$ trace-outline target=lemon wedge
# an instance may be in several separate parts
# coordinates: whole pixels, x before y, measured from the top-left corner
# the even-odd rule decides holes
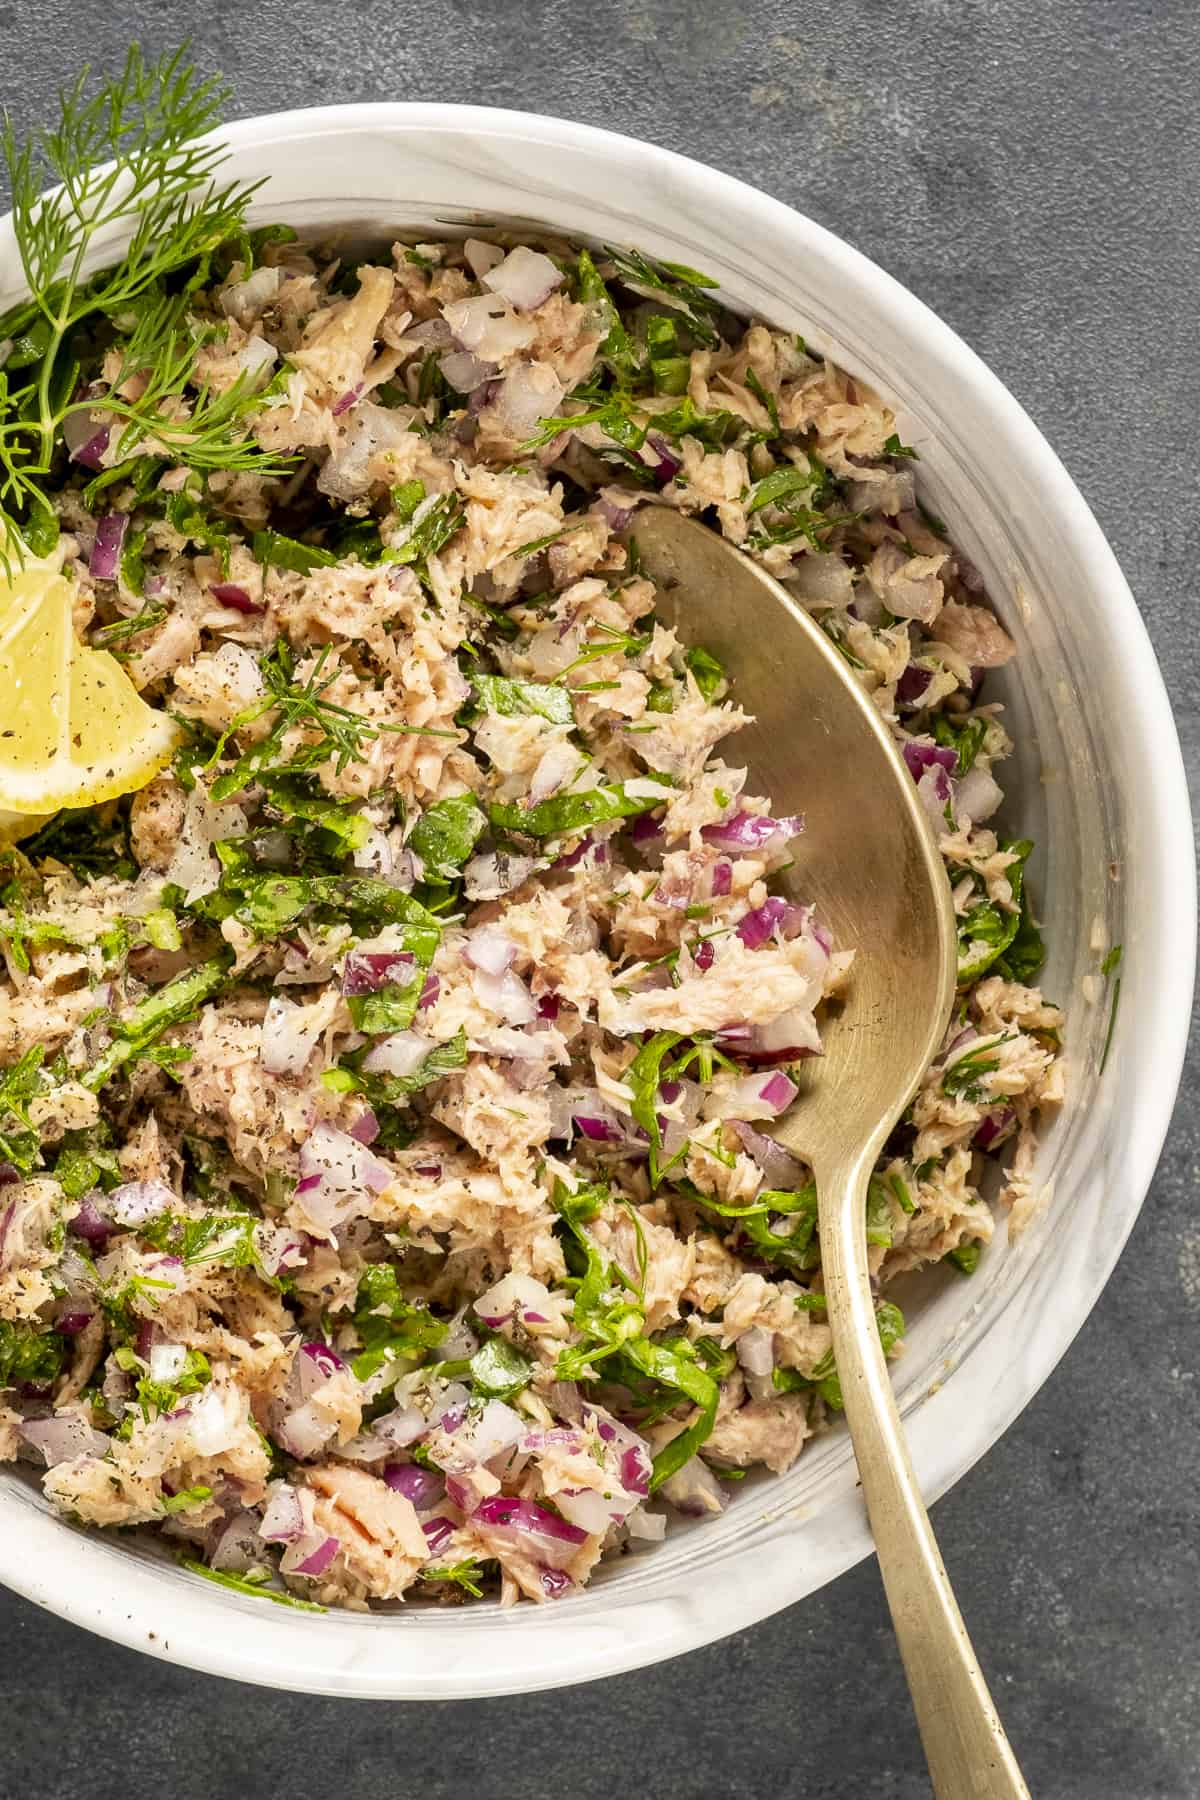
[[[24,815],[28,831],[59,808],[95,805],[143,786],[166,764],[179,735],[173,721],[144,702],[121,665],[107,652],[89,649],[76,638],[73,623],[74,588],[61,572],[60,557],[26,558],[21,565],[12,557],[7,573],[0,569],[0,836],[10,841],[23,831],[8,815]]]

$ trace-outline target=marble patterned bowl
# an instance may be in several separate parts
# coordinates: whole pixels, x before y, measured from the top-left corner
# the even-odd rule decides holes
[[[1159,672],[1128,587],[1089,509],[1045,440],[1003,386],[934,314],[868,260],[813,222],[733,179],[663,150],[569,122],[468,107],[382,104],[311,110],[249,120],[225,133],[239,177],[268,177],[255,218],[374,236],[411,227],[430,237],[498,223],[629,245],[701,268],[719,280],[728,303],[791,330],[876,386],[897,406],[903,438],[919,448],[922,495],[982,571],[1021,653],[1001,690],[1020,750],[1005,817],[1040,846],[1031,879],[1051,948],[1043,985],[1069,1012],[1069,1100],[1042,1145],[1037,1174],[1046,1202],[1014,1244],[1002,1227],[972,1280],[936,1273],[919,1294],[896,1386],[925,1496],[935,1500],[988,1449],[1046,1379],[1093,1307],[1139,1212],[1168,1123],[1184,1052],[1197,921],[1188,806],[1177,738]],[[255,1682],[352,1697],[440,1699],[527,1691],[604,1676],[691,1650],[795,1602],[870,1553],[849,1439],[837,1429],[810,1447],[787,1477],[748,1479],[718,1521],[673,1528],[665,1542],[603,1568],[583,1595],[545,1606],[408,1607],[398,1615],[298,1614],[188,1576],[150,1546],[78,1532],[50,1515],[33,1480],[10,1468],[0,1473],[0,1579],[33,1601],[115,1640],[204,1670]],[[1121,1004],[1105,1065],[1112,993],[1096,975],[1102,953],[1123,943]],[[0,270],[17,269],[10,223],[0,224]]]

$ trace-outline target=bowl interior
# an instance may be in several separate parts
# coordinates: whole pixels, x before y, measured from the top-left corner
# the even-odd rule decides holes
[[[1003,772],[1005,826],[1037,841],[1029,882],[1049,943],[1043,990],[1068,1009],[1068,1102],[1045,1134],[1036,1170],[1046,1201],[1015,1243],[1002,1222],[973,1279],[938,1270],[903,1298],[911,1329],[895,1380],[924,1494],[934,1499],[990,1445],[1049,1372],[1090,1309],[1132,1224],[1161,1141],[1180,1065],[1194,927],[1189,854],[1174,868],[1168,838],[1187,813],[1167,702],[1129,594],[1089,512],[1036,430],[971,353],[922,306],[839,240],[748,188],[674,156],[581,127],[471,109],[358,106],[254,121],[231,131],[239,176],[270,178],[253,209],[256,221],[283,220],[306,234],[375,240],[396,234],[438,237],[497,227],[630,245],[707,270],[731,307],[791,330],[881,391],[897,409],[903,439],[917,447],[920,496],[976,564],[1021,654],[986,690],[1004,703],[1017,752]],[[290,1614],[184,1576],[151,1548],[85,1537],[47,1516],[39,1493],[15,1473],[0,1475],[0,1517],[11,1517],[0,1575],[34,1599],[128,1642],[242,1678],[333,1692],[417,1698],[528,1690],[612,1672],[695,1646],[799,1598],[868,1552],[848,1438],[842,1428],[811,1445],[787,1477],[748,1479],[720,1520],[673,1529],[665,1543],[602,1568],[587,1592],[555,1607],[405,1608],[405,1617]],[[1123,942],[1125,998],[1104,1069],[1112,993],[1095,975],[1105,948]],[[1153,755],[1160,782],[1134,804],[1134,769]],[[1175,939],[1167,991],[1163,936]]]

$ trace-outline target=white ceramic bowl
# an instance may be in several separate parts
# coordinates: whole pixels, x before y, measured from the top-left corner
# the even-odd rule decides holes
[[[1022,752],[1007,815],[1040,845],[1033,880],[1051,946],[1044,987],[1069,1009],[1070,1100],[1043,1145],[1037,1176],[1053,1190],[1042,1212],[1012,1247],[1002,1226],[976,1277],[935,1281],[912,1326],[896,1384],[923,1493],[932,1501],[981,1457],[1051,1372],[1095,1302],[1135,1220],[1167,1128],[1184,1052],[1196,924],[1189,813],[1180,756],[1164,687],[1128,587],[1088,507],[1044,439],[999,382],[943,323],[887,275],[821,227],[737,181],[663,150],[575,124],[513,113],[449,106],[357,105],[252,119],[226,133],[239,177],[270,177],[254,208],[258,221],[446,234],[499,222],[630,245],[701,268],[720,280],[729,303],[792,330],[877,386],[899,409],[903,438],[919,447],[922,495],[981,569],[1021,652],[1004,695]],[[664,1545],[602,1570],[585,1594],[554,1605],[410,1610],[400,1616],[304,1615],[232,1594],[119,1539],[78,1533],[49,1515],[36,1486],[9,1470],[0,1477],[0,1579],[30,1599],[122,1643],[243,1680],[348,1696],[427,1699],[519,1692],[607,1675],[695,1648],[797,1601],[870,1551],[847,1435],[836,1430],[808,1450],[788,1477],[749,1481],[719,1521],[673,1530]],[[1106,1071],[1099,1071],[1110,1010],[1080,986],[1098,965],[1097,942],[1124,944],[1121,1005]],[[10,224],[0,237],[0,266],[16,281]]]

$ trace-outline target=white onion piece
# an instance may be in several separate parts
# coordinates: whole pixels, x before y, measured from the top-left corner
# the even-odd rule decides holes
[[[468,898],[474,901],[497,899],[509,893],[523,884],[537,867],[537,858],[501,852],[486,852],[472,857],[464,867],[465,892]]]
[[[755,1052],[761,1054],[771,1054],[786,1050],[806,1050],[816,1054],[821,1050],[820,1036],[811,1009],[796,1006],[769,1022],[755,1027],[753,1045]]]
[[[975,764],[955,785],[953,802],[956,818],[960,821],[968,817],[973,824],[982,823],[991,817],[1004,800],[1003,792],[988,770]]]
[[[177,1200],[172,1189],[164,1182],[152,1180],[126,1183],[113,1189],[105,1201],[105,1208],[120,1224],[132,1227],[170,1210]]]
[[[212,849],[214,842],[243,835],[248,829],[247,817],[240,806],[210,803],[204,783],[198,782],[186,800],[183,823],[163,879],[183,888],[188,905],[216,889],[220,880],[220,866]],[[209,660],[208,668],[239,710],[252,704],[262,696],[262,679],[255,658],[245,646],[228,641]]]
[[[582,752],[565,739],[552,744],[540,759],[531,778],[528,796],[530,806],[537,805],[571,782],[583,766],[586,760]]]
[[[492,413],[508,434],[522,440],[533,432],[542,418],[554,416],[561,402],[565,389],[555,370],[548,363],[518,363],[510,371],[489,403]]]
[[[489,1400],[478,1414],[472,1409],[454,1430],[446,1434],[446,1443],[436,1455],[437,1463],[448,1473],[461,1473],[488,1462],[517,1443],[525,1433],[526,1426],[520,1415],[502,1401]]]
[[[367,492],[375,478],[371,467],[373,459],[390,450],[399,450],[412,443],[408,429],[410,415],[402,409],[389,410],[369,401],[361,401],[348,417],[348,428],[319,472],[317,484],[320,491],[342,501],[355,500]]]
[[[728,1502],[728,1494],[711,1470],[698,1456],[694,1456],[664,1482],[658,1491],[664,1499],[678,1511],[690,1517],[711,1517],[723,1511]]]
[[[185,1346],[173,1343],[155,1343],[149,1349],[148,1366],[150,1379],[155,1382],[170,1383],[182,1372],[186,1364],[188,1354]]]
[[[759,1376],[770,1376],[775,1366],[773,1333],[760,1326],[753,1326],[741,1334],[736,1341],[735,1348],[739,1364],[751,1374]]]
[[[272,995],[261,1028],[262,1045],[261,1058],[263,1069],[273,1075],[300,1075],[306,1068],[324,1028],[320,1018],[314,1016],[316,1009],[299,1004],[279,995]]]
[[[238,354],[237,361],[242,374],[252,377],[271,368],[277,360],[278,352],[276,348],[260,336],[254,335],[249,338],[246,344]]]
[[[202,1456],[214,1456],[232,1447],[239,1433],[242,1421],[242,1403],[236,1391],[212,1385],[190,1404],[190,1415],[187,1422],[187,1433],[197,1453]]]
[[[517,954],[517,945],[497,926],[485,925],[468,934],[463,947],[464,958],[474,968],[489,976],[500,977],[510,967]]]
[[[354,850],[351,859],[353,866],[357,869],[386,878],[392,874],[395,866],[394,851],[387,834],[378,827],[372,827],[365,841]]]
[[[563,274],[548,257],[525,246],[517,246],[507,254],[501,262],[480,277],[481,285],[493,292],[502,295],[521,311],[529,311],[541,305],[564,280]]]
[[[482,360],[498,363],[531,345],[536,337],[536,328],[530,323],[517,317],[503,297],[497,294],[487,293],[451,303],[443,308],[443,316],[450,330],[464,349],[474,352]]]
[[[276,297],[283,277],[283,271],[277,267],[261,267],[243,280],[226,286],[217,296],[224,315],[236,319],[241,325],[246,325],[269,306]]]
[[[439,360],[439,367],[443,377],[450,387],[459,393],[469,393],[496,375],[498,371],[495,363],[482,360],[468,350],[446,352]]]
[[[526,649],[526,655],[533,673],[540,678],[552,678],[570,666],[579,657],[582,640],[582,628],[575,624],[563,633],[559,625],[550,625],[535,633]]]
[[[376,1041],[363,1059],[363,1068],[368,1073],[382,1073],[401,1078],[414,1074],[434,1046],[432,1040],[413,1031],[404,1030],[390,1034]]]
[[[505,252],[500,246],[474,238],[466,238],[464,245],[464,254],[467,264],[476,280],[480,280],[487,271],[494,268],[505,259]]]
[[[518,1273],[510,1273],[474,1301],[471,1309],[483,1323],[494,1330],[515,1319],[523,1325],[549,1322],[557,1313],[548,1288],[536,1278]]]
[[[661,1542],[666,1534],[667,1521],[664,1514],[648,1512],[644,1505],[638,1505],[625,1521],[629,1537],[651,1542]]]
[[[223,1527],[208,1561],[213,1569],[231,1573],[242,1573],[265,1562],[258,1516],[250,1511],[239,1509]]]
[[[537,1016],[536,1005],[524,981],[509,968],[498,978],[477,969],[472,978],[473,989],[481,1003],[500,1015],[509,1026],[521,1026],[532,1022]]]
[[[847,607],[855,597],[853,578],[850,568],[839,555],[831,553],[808,552],[797,558],[786,585],[804,601],[814,604],[835,607]]]
[[[622,1521],[638,1504],[637,1496],[625,1494],[621,1489],[614,1489],[607,1495],[588,1489],[571,1492],[559,1489],[552,1497],[557,1510],[571,1523],[590,1534],[603,1535],[615,1523]]]

